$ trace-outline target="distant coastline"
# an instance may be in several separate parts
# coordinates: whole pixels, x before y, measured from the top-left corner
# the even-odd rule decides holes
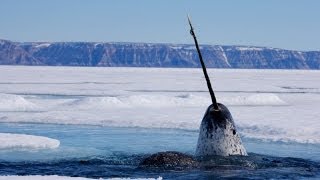
[[[137,43],[120,43],[114,42],[110,43],[82,42],[32,42],[28,43],[14,42],[7,40],[0,40],[0,65],[27,65],[60,66],[90,66],[113,67],[162,67],[185,68],[191,68],[200,67],[197,55],[194,45],[190,44],[169,44]],[[201,45],[201,50],[207,67],[212,68],[227,68],[250,69],[320,69],[320,51],[301,51],[280,49],[267,47],[245,46]]]

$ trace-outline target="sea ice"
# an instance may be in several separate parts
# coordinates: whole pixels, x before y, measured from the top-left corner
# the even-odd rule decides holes
[[[54,149],[59,147],[60,143],[60,141],[58,140],[46,137],[30,135],[22,134],[2,133],[0,133],[0,149],[10,149],[27,150],[31,150],[50,149]]]

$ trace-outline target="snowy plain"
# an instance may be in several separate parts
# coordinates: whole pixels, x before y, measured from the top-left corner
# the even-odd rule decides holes
[[[126,158],[127,155],[152,153],[160,151],[173,150],[189,153],[193,153],[197,139],[198,129],[203,115],[210,102],[210,98],[201,69],[145,68],[66,67],[0,66],[0,159],[5,162],[27,162],[31,160],[49,162],[59,160],[63,161],[60,165],[63,170],[65,159],[80,158],[114,158],[114,155]],[[300,70],[267,70],[207,69],[209,73],[218,102],[225,104],[231,111],[239,132],[249,152],[280,156],[292,156],[320,161],[319,155],[320,145],[320,115],[319,111],[320,101],[320,71]],[[69,179],[66,173],[61,176],[0,176],[0,179],[22,179],[26,178],[35,179]],[[141,177],[160,177],[146,175]]]
[[[97,125],[120,127],[171,128],[197,130],[204,112],[210,103],[210,99],[202,73],[200,69],[114,68],[51,67],[0,66],[0,122],[13,122]],[[320,115],[318,109],[320,105],[320,71],[290,70],[244,70],[222,69],[208,69],[218,101],[228,106],[233,116],[242,136],[255,139],[276,141],[306,143],[320,143]]]

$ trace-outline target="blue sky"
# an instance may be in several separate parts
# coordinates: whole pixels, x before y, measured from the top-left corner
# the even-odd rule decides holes
[[[6,39],[16,41],[84,41],[107,42],[140,42],[163,43],[193,43],[187,22],[187,12],[191,16],[200,44],[239,45],[246,45],[263,46],[299,50],[320,50],[320,1],[316,0],[231,0],[222,0],[218,1],[212,0],[0,0],[0,39]]]

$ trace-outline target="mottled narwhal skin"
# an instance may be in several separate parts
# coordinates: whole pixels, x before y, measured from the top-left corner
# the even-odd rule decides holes
[[[215,110],[213,105],[209,106],[201,122],[200,129],[197,146],[195,156],[204,156],[217,155],[221,156],[238,155],[242,155],[246,156],[247,153],[243,145],[240,137],[236,130],[236,128],[231,114],[227,107],[220,103],[218,103],[219,110]]]

